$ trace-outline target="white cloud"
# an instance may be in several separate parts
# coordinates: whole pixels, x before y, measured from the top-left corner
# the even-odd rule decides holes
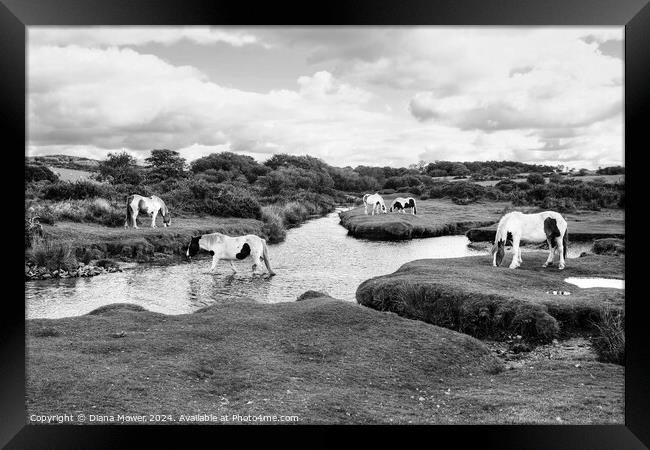
[[[421,159],[481,160],[494,159],[573,163],[586,167],[622,162],[622,60],[601,53],[599,45],[622,39],[622,29],[602,28],[458,29],[423,27],[345,29],[342,34],[329,29],[310,32],[306,30],[274,32],[255,28],[253,33],[237,28],[137,28],[63,29],[29,27],[28,74],[29,151],[33,153],[70,152],[96,157],[123,147],[144,155],[152,148],[180,149],[189,160],[213,151],[231,150],[265,160],[273,153],[311,154],[337,165],[371,164],[405,166]],[[182,40],[202,45],[219,42],[238,45],[272,42],[269,52],[281,45],[314,47],[309,61],[319,66],[293,75],[294,87],[260,92],[221,86],[193,66],[179,66],[129,47],[153,42],[171,45]]]
[[[218,28],[203,26],[174,27],[166,26],[157,26],[135,27],[130,26],[110,27],[55,27],[29,26],[28,31],[29,46],[46,45],[77,45],[85,47],[104,46],[135,46],[153,43],[169,45],[185,40],[196,44],[207,45],[218,43],[224,43],[238,47],[251,44],[259,44],[258,38],[253,34],[236,29]]]

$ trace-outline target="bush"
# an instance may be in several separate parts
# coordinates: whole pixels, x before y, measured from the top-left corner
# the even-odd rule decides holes
[[[44,199],[57,201],[64,200],[73,200],[88,199],[98,197],[110,197],[115,191],[107,186],[96,182],[85,180],[79,180],[75,182],[62,181],[48,185],[43,188],[42,195]]]
[[[46,166],[39,164],[25,164],[25,182],[32,182],[45,181],[54,182],[58,181],[59,177],[50,169]]]
[[[531,173],[527,176],[526,181],[532,185],[537,185],[544,184],[545,182],[543,175],[539,173]]]
[[[592,341],[593,346],[598,356],[598,361],[625,365],[625,326],[624,313],[610,308],[605,308],[600,311],[600,316],[598,322],[593,323],[597,331]]]

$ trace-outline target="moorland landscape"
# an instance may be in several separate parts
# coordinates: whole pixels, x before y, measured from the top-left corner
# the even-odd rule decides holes
[[[143,410],[178,414],[210,410],[224,414],[234,411],[251,415],[272,411],[297,415],[305,423],[623,423],[624,291],[606,288],[581,289],[564,281],[568,277],[624,278],[624,168],[606,167],[591,171],[507,161],[459,162],[435,161],[402,168],[362,166],[336,168],[315,157],[276,154],[261,163],[250,157],[228,152],[210,154],[187,163],[178,152],[158,148],[142,163],[126,153],[113,153],[103,160],[57,156],[25,158],[25,283],[75,283],[73,279],[109,277],[136,264],[181,264],[191,236],[217,232],[228,235],[257,234],[268,241],[272,261],[274,244],[283,243],[294,228],[340,209],[340,224],[352,238],[371,244],[377,241],[398,242],[466,234],[471,244],[486,251],[477,256],[409,261],[391,274],[382,268],[356,288],[356,302],[333,298],[326,292],[306,291],[293,302],[265,304],[252,299],[204,306],[189,314],[161,314],[120,299],[83,315],[61,318],[31,318],[27,320],[27,410],[47,414],[65,409],[72,412],[133,413]],[[566,269],[541,268],[547,253],[542,244],[526,244],[521,268],[493,267],[487,252],[493,241],[498,219],[512,210],[531,212],[555,210],[567,218],[570,242],[581,242],[589,250],[569,260]],[[171,226],[151,228],[150,217],[139,216],[140,229],[125,228],[125,199],[132,193],[161,196],[171,212]],[[367,193],[379,193],[388,204],[396,197],[414,196],[418,203],[417,214],[387,213],[365,214],[362,198]],[[554,295],[552,291],[571,291],[571,295]]]

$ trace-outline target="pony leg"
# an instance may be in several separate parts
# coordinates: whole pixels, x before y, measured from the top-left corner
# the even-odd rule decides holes
[[[251,254],[251,258],[253,262],[252,267],[252,273],[254,276],[259,265],[262,256],[259,252],[255,252]],[[260,268],[260,273],[263,273],[263,268]]]
[[[514,269],[520,266],[519,256],[520,248],[519,249],[520,237],[518,236],[513,236],[513,240],[512,249],[513,255],[511,263],[509,267],[510,269]]]
[[[368,205],[364,203],[364,211],[367,216],[368,213],[368,209],[367,207]]]
[[[132,217],[133,223],[133,227],[136,229],[138,229],[137,221],[138,211],[137,211],[133,213]]]
[[[230,265],[231,268],[234,273],[237,273],[237,271],[232,260],[229,261]]]
[[[542,266],[542,267],[546,267],[553,264],[555,250],[552,245],[551,239],[547,239],[547,241],[549,249],[549,253],[548,257],[546,261]]]
[[[216,273],[216,269],[219,259],[216,254],[215,256],[214,254],[210,270],[211,273]]]
[[[156,228],[156,223],[157,211],[156,211],[152,213],[152,221],[151,226],[152,228]]]
[[[559,254],[559,264],[558,269],[562,271],[565,267],[564,251],[563,246],[563,242],[561,237],[557,237],[556,240],[556,247]]]

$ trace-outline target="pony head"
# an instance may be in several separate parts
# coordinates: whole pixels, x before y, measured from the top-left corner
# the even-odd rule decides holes
[[[200,249],[199,242],[202,236],[200,235],[198,236],[194,236],[192,237],[187,250],[186,255],[188,259],[196,255]]]
[[[163,224],[166,228],[167,227],[171,225],[171,215],[168,210],[164,215],[163,213]]]
[[[491,252],[493,256],[493,261],[495,266],[500,266],[504,258],[505,254],[505,241],[500,238],[493,246]]]

